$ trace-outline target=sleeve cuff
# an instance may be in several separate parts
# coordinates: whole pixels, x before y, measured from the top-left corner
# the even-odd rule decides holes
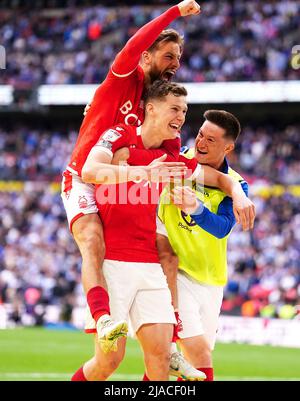
[[[196,210],[192,213],[190,215],[191,217],[195,216],[195,217],[199,218],[199,216],[203,215],[205,210],[204,204],[199,200],[198,201],[199,205]]]

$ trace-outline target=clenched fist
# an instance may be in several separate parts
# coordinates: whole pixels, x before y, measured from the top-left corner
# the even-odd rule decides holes
[[[190,15],[196,15],[200,13],[201,11],[199,4],[195,1],[191,0],[184,0],[178,4],[178,7],[180,11],[180,13],[182,17]]]

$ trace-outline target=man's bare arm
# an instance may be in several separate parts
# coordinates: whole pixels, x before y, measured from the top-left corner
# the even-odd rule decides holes
[[[91,151],[82,169],[82,180],[87,183],[98,184],[118,184],[130,181],[134,181],[145,180],[153,182],[162,182],[169,181],[170,177],[181,177],[186,168],[185,164],[178,162],[164,162],[166,155],[164,155],[154,160],[149,166],[143,166],[113,165],[112,160],[113,156],[101,149],[101,147],[95,146]]]
[[[200,172],[195,179],[198,183],[219,188],[228,196],[232,198],[233,202],[233,209],[234,213],[237,223],[242,225],[244,231],[246,231],[253,228],[254,224],[255,216],[255,207],[253,203],[246,195],[241,186],[239,182],[228,175],[221,172],[209,166],[205,165],[201,165],[201,169]]]

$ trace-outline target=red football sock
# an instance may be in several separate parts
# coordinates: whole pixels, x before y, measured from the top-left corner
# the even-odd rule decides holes
[[[214,372],[212,367],[210,368],[197,368],[197,370],[201,371],[206,374],[206,379],[203,381],[214,381]]]
[[[142,381],[149,381],[151,380],[147,377],[146,372],[143,377]]]
[[[179,313],[176,309],[174,312],[177,323],[174,325],[173,332],[172,343],[176,343],[180,339],[178,335],[179,332],[183,330],[182,326],[182,322],[179,316]]]
[[[106,314],[110,314],[109,300],[109,296],[107,292],[103,287],[97,286],[90,289],[87,294],[87,300],[91,313],[93,317],[96,322],[102,315]]]
[[[176,331],[176,327],[174,324],[174,327],[172,339],[172,343],[175,343],[176,345],[176,343],[179,339],[177,329]]]
[[[87,381],[87,380],[84,375],[83,371],[83,367],[81,367],[81,368],[77,370],[74,374],[71,379],[71,381]]]

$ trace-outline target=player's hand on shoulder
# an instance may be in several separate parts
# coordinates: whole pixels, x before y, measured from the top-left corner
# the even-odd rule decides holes
[[[121,148],[116,151],[115,151],[111,164],[116,165],[127,165],[127,161],[130,155],[130,152],[128,147],[124,147],[122,148]]]
[[[170,182],[171,179],[182,178],[184,175],[187,169],[186,165],[182,162],[165,162],[167,155],[165,154],[160,157],[152,161],[149,165],[145,167],[145,169],[148,175],[148,180],[151,182],[157,182],[161,183]]]
[[[201,10],[200,6],[196,1],[190,0],[183,0],[185,1],[181,1],[178,5],[179,10],[182,17],[190,15],[195,15],[200,14]]]
[[[233,210],[237,223],[242,225],[242,230],[247,231],[253,229],[256,212],[254,203],[247,197],[245,196],[240,196],[242,197],[237,197],[233,202]]]

